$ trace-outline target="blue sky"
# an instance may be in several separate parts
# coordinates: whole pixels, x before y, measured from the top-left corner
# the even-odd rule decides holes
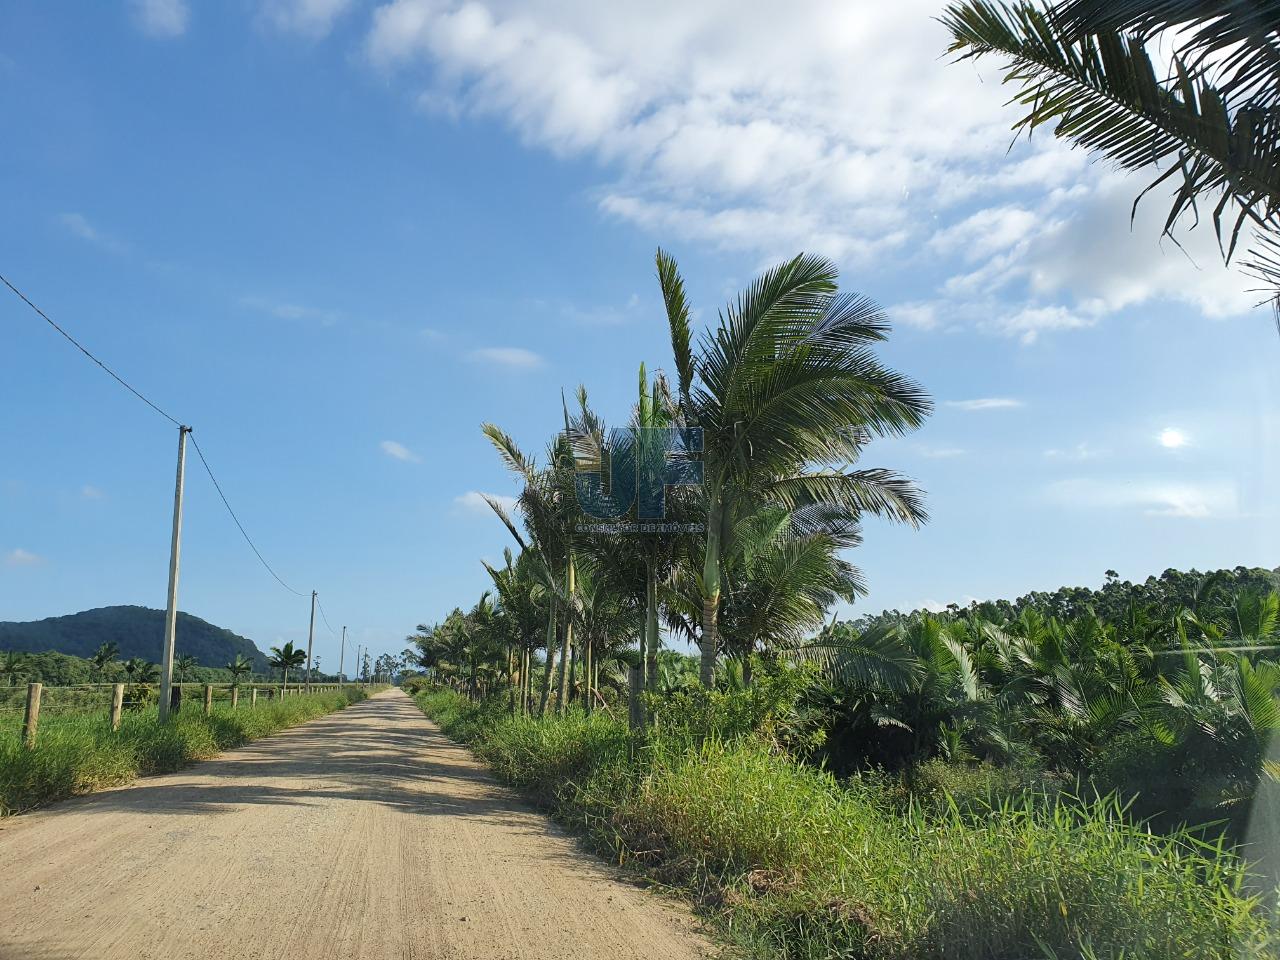
[[[1210,234],[1185,236],[1186,255],[1156,236],[1164,210],[1156,197],[1129,227],[1128,204],[1142,185],[1044,137],[1008,149],[1012,119],[994,74],[946,63],[934,4],[797,3],[785,21],[762,5],[657,3],[633,10],[580,2],[274,0],[6,5],[1,15],[0,270],[159,404],[192,425],[223,486],[269,562],[298,590],[319,589],[330,622],[378,651],[398,651],[412,626],[474,601],[508,538],[476,494],[515,492],[477,428],[490,419],[538,449],[559,421],[559,391],[585,382],[600,410],[623,418],[639,362],[670,366],[651,258],[658,243],[678,255],[703,323],[760,268],[804,248],[839,262],[846,286],[878,298],[896,322],[886,356],[935,395],[938,412],[916,436],[874,444],[866,461],[912,474],[927,489],[933,521],[919,532],[872,523],[857,557],[872,587],[863,609],[933,605],[1099,581],[1108,567],[1134,579],[1174,566],[1275,565],[1280,337],[1242,278],[1220,266]],[[31,619],[120,602],[163,606],[176,431],[94,368],[6,291],[0,371],[0,619]],[[307,608],[260,569],[193,460],[188,489],[180,607],[268,644],[305,639]],[[317,645],[325,666],[336,665],[338,643],[321,626]]]

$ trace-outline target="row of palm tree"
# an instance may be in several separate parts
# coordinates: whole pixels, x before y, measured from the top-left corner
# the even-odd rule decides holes
[[[869,298],[839,291],[833,263],[802,254],[766,272],[723,310],[716,326],[695,338],[683,279],[673,258],[659,249],[656,270],[671,342],[674,383],[640,365],[636,400],[622,429],[610,428],[580,387],[572,406],[562,401],[563,425],[539,460],[494,423],[482,430],[522,488],[513,508],[488,500],[514,541],[501,567],[486,565],[492,586],[469,611],[456,610],[440,624],[422,627],[413,638],[420,666],[437,670],[475,695],[506,682],[514,710],[562,710],[577,697],[589,711],[602,702],[601,684],[620,686],[628,669],[638,670],[641,687],[657,690],[662,630],[697,645],[702,686],[713,686],[720,656],[741,661],[749,685],[753,653],[793,647],[821,626],[828,606],[864,592],[862,576],[842,553],[860,542],[860,522],[867,514],[916,525],[926,520],[922,494],[911,480],[889,469],[861,467],[862,450],[875,438],[903,434],[918,427],[930,411],[930,399],[915,382],[881,363],[873,350],[888,334],[887,318]]]

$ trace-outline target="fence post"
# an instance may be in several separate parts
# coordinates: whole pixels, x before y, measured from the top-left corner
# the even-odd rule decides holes
[[[233,685],[231,689],[231,709],[234,711],[238,709],[239,691],[237,685]]]
[[[210,714],[212,707],[213,689],[212,684],[204,684],[204,713],[206,716]]]
[[[23,728],[23,740],[27,749],[35,749],[42,690],[42,684],[38,682],[28,683]]]
[[[111,726],[113,731],[118,731],[120,727],[124,692],[124,683],[113,683],[110,717]]]
[[[252,709],[256,709],[256,707],[258,696],[258,690],[255,686],[251,690],[250,705]]]

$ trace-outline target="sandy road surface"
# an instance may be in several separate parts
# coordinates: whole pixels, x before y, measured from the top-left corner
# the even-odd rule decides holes
[[[82,798],[0,823],[0,960],[144,960],[148,958],[214,958],[308,960],[363,958],[537,958],[686,960],[711,952],[686,913],[615,877],[550,823],[496,784],[467,751],[444,738],[401,691],[390,691],[343,711],[174,774]]]

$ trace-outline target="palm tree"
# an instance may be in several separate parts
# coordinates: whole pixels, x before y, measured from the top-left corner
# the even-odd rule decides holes
[[[559,639],[561,668],[557,709],[563,709],[567,693],[567,654],[572,644],[572,617],[559,614],[574,603],[576,572],[574,547],[577,526],[582,514],[578,504],[575,484],[576,462],[567,430],[550,444],[547,452],[548,466],[541,470],[534,459],[520,450],[511,437],[492,424],[484,424],[482,429],[508,467],[520,477],[524,485],[515,507],[524,521],[525,533],[521,533],[506,508],[495,499],[486,498],[524,552],[529,552],[533,559],[529,570],[545,592],[547,601],[546,620],[546,657],[543,686],[538,713],[544,715],[549,699],[556,656],[554,647]]]
[[[22,674],[25,663],[25,658],[20,652],[7,650],[4,656],[0,661],[0,676],[7,676],[10,686],[16,685],[17,677]]]
[[[124,669],[129,678],[131,683],[138,685],[147,685],[157,682],[159,678],[159,666],[142,658],[134,657],[124,663]]]
[[[195,671],[199,665],[197,659],[193,656],[186,654],[182,654],[175,658],[174,665],[176,675],[179,682],[183,682],[191,680]]]
[[[854,520],[865,512],[917,525],[926,519],[921,493],[910,480],[884,469],[852,469],[867,442],[877,436],[902,434],[921,425],[932,404],[920,386],[878,362],[868,347],[884,339],[889,326],[876,304],[861,296],[837,293],[837,268],[828,260],[802,254],[762,275],[722,313],[718,328],[693,348],[682,278],[673,259],[659,249],[657,263],[678,376],[679,402],[685,423],[701,430],[706,533],[699,585],[701,597],[700,678],[705,687],[713,685],[716,656],[719,650],[718,619],[724,584],[724,558],[736,549],[734,537],[744,519],[769,503],[793,510],[810,507],[842,511]]]
[[[119,646],[113,642],[106,642],[99,646],[92,658],[93,669],[100,679],[105,677],[108,669],[117,659],[119,652]]]
[[[242,654],[238,654],[224,666],[232,675],[234,685],[239,685],[242,677],[246,675],[251,674],[253,665],[251,660]]]
[[[1229,3],[1218,0],[1062,0],[1046,8],[1032,4],[965,0],[950,5],[941,19],[954,38],[950,51],[965,59],[998,55],[1010,63],[1003,80],[1018,89],[1012,101],[1027,111],[1015,126],[1029,133],[1042,124],[1052,124],[1056,136],[1101,153],[1125,169],[1154,169],[1159,173],[1143,194],[1170,178],[1178,184],[1163,230],[1168,236],[1188,211],[1198,220],[1198,200],[1213,203],[1213,222],[1226,259],[1230,259],[1246,222],[1253,225],[1257,239],[1249,269],[1266,283],[1280,319],[1280,58],[1277,54],[1275,2]],[[1172,66],[1167,80],[1159,80],[1147,48],[1155,37],[1172,45]]]
[[[282,672],[282,684],[285,691],[287,691],[287,681],[289,669],[303,666],[307,657],[304,650],[294,647],[293,642],[288,642],[282,647],[270,647],[271,656],[268,660],[269,664]]]

